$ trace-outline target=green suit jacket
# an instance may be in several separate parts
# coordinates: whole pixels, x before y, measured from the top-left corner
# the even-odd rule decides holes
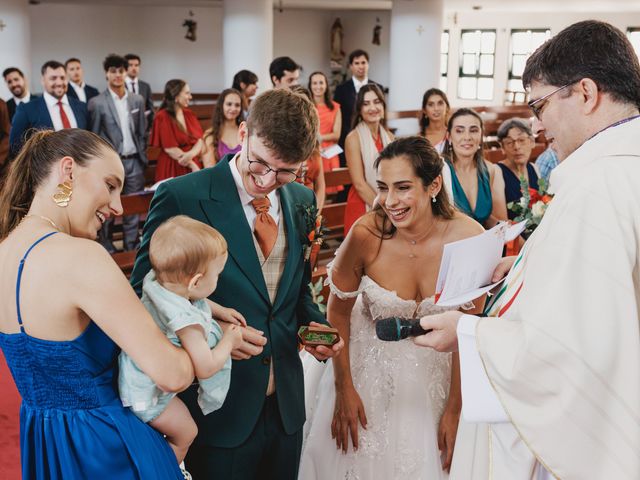
[[[304,261],[304,224],[300,206],[316,204],[313,191],[295,182],[280,187],[281,218],[285,223],[287,233],[288,255],[274,303],[271,304],[253,240],[253,233],[246,219],[230,169],[229,162],[233,157],[229,155],[213,168],[186,175],[161,184],[154,195],[144,228],[142,240],[130,282],[140,295],[143,278],[150,269],[148,250],[152,234],[161,223],[171,217],[182,214],[211,225],[219,231],[228,242],[229,258],[219,279],[218,286],[210,299],[224,306],[234,308],[243,314],[249,325],[264,332],[267,342],[262,353],[250,359],[233,362],[230,389],[222,408],[204,417],[197,404],[197,391],[194,386],[181,394],[200,430],[195,443],[216,447],[232,448],[240,445],[249,437],[259,417],[265,398],[270,370],[269,365],[273,362],[278,403],[285,430],[289,435],[303,427],[305,416],[303,372],[297,348],[297,328],[312,321],[327,323],[312,300],[308,286],[311,276],[309,263]]]

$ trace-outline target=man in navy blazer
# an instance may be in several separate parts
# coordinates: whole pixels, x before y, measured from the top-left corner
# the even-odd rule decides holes
[[[79,100],[88,105],[89,100],[94,97],[99,95],[99,91],[94,87],[89,85],[84,82],[84,72],[80,60],[76,58],[70,58],[65,63],[65,67],[69,82],[69,87],[67,90],[67,94],[70,98],[74,98]]]
[[[28,103],[32,98],[36,98],[38,95],[33,95],[29,92],[28,83],[25,78],[23,73],[18,67],[8,67],[3,72],[3,76],[7,86],[13,96],[6,102],[9,116],[10,123],[12,120],[18,105],[22,103]]]
[[[42,77],[41,81],[44,91],[41,97],[19,105],[13,118],[10,136],[10,148],[12,157],[16,155],[24,142],[28,139],[35,129],[51,129],[56,131],[66,128],[77,128],[88,129],[88,113],[86,105],[78,100],[68,97],[66,93],[68,84],[64,65],[56,61],[48,61],[41,68]]]
[[[340,104],[342,119],[342,125],[340,138],[338,143],[344,150],[344,142],[346,137],[351,130],[351,123],[357,94],[361,86],[372,83],[377,85],[384,94],[384,87],[368,78],[369,62],[369,56],[367,52],[358,48],[349,54],[349,66],[352,76],[350,79],[337,86],[334,95],[334,100]],[[344,154],[340,154],[341,165],[346,166]]]

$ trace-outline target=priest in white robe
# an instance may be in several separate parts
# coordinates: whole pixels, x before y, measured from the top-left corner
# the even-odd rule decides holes
[[[452,312],[420,319],[422,327],[434,331],[415,339],[416,343],[443,351],[460,350],[464,418],[471,421],[490,422],[489,477],[496,480],[552,479],[583,480],[599,479],[636,480],[640,478],[640,115],[640,64],[625,34],[609,24],[587,20],[568,27],[539,48],[528,60],[522,82],[530,88],[531,106],[563,161],[554,172],[551,185],[555,195],[539,227],[526,243],[489,312],[488,319]]]

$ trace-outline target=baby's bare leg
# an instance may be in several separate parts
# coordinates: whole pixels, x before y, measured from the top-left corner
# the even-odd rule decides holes
[[[197,427],[186,406],[178,397],[174,397],[169,403],[166,409],[157,417],[148,424],[166,436],[168,441],[176,456],[178,463],[183,461],[189,447],[197,435]]]

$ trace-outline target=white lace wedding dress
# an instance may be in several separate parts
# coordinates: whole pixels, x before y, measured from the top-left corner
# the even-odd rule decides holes
[[[334,372],[330,361],[323,365],[309,355],[303,355],[307,419],[299,476],[299,480],[421,480],[436,480],[450,478],[442,469],[437,440],[438,425],[448,396],[451,370],[451,355],[414,345],[410,340],[384,342],[377,339],[374,321],[391,316],[414,318],[446,310],[433,304],[433,297],[419,302],[402,299],[394,292],[384,289],[367,276],[363,276],[358,292],[341,292],[332,284],[329,271],[329,283],[332,293],[343,299],[358,296],[351,315],[350,336],[350,350],[351,368],[354,385],[363,402],[368,422],[366,431],[359,425],[359,449],[354,453],[350,439],[348,454],[344,454],[336,448],[335,442],[331,437],[331,425],[335,402]],[[468,437],[475,437],[475,427],[467,425]],[[472,453],[475,448],[462,449]]]

